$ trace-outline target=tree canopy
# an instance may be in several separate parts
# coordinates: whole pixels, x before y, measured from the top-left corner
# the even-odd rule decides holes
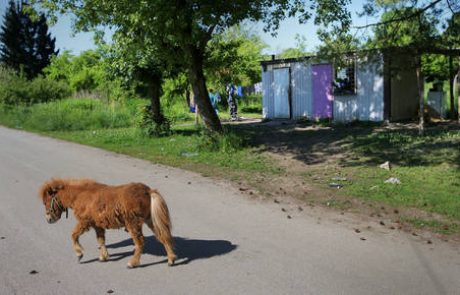
[[[362,15],[371,16],[375,16],[381,13],[381,18],[379,22],[368,24],[357,28],[370,38],[374,32],[374,42],[371,44],[378,48],[387,47],[410,47],[426,53],[444,49],[449,49],[454,41],[458,39],[456,20],[457,16],[460,12],[460,4],[458,1],[446,0],[414,1],[410,0],[367,0]],[[372,29],[371,33],[368,29]]]
[[[278,55],[281,58],[296,58],[306,56],[310,54],[307,50],[307,43],[306,45],[307,40],[306,37],[299,34],[296,34],[295,38],[296,42],[295,47],[287,48],[280,52]]]
[[[40,14],[36,20],[33,20],[29,14],[23,10],[27,3],[16,3],[10,0],[9,6],[5,14],[3,26],[1,26],[0,39],[0,61],[7,66],[19,72],[23,71],[26,76],[30,79],[36,77],[50,62],[52,56],[59,52],[55,49],[55,38],[52,38],[48,30],[45,14]]]
[[[231,27],[219,34],[215,34],[209,43],[205,55],[205,73],[208,81],[214,88],[225,89],[225,86],[229,83],[247,86],[255,84],[261,80],[260,63],[263,57],[262,50],[267,46],[257,34],[247,25],[242,24]]]

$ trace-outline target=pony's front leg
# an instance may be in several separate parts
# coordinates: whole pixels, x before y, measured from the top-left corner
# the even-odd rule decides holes
[[[83,256],[83,248],[79,242],[79,236],[81,235],[89,229],[89,226],[86,225],[82,223],[77,223],[77,224],[72,233],[72,238],[74,251],[75,251],[78,258],[78,261],[80,261]]]
[[[144,237],[142,233],[142,223],[139,227],[139,225],[131,226],[133,225],[126,226],[133,240],[135,246],[134,253],[134,254],[131,260],[127,263],[128,268],[133,268],[139,266],[140,262],[140,257],[142,253],[144,245]]]
[[[107,261],[109,257],[109,255],[105,245],[105,230],[102,228],[98,227],[94,227],[95,231],[96,231],[97,241],[99,246],[100,252],[99,260],[102,262]]]

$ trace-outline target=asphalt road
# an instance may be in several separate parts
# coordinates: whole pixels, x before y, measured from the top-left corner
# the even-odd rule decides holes
[[[456,245],[437,240],[430,244],[403,232],[387,230],[364,230],[358,234],[352,229],[360,224],[352,218],[306,208],[299,213],[294,206],[251,199],[232,186],[196,174],[158,165],[92,148],[0,127],[0,294],[106,294],[112,290],[114,294],[407,294],[460,294],[460,252]],[[145,227],[146,245],[139,269],[126,269],[133,247],[128,234],[122,230],[107,231],[107,243],[111,261],[103,263],[97,261],[98,251],[94,232],[89,232],[82,236],[81,241],[86,251],[82,263],[78,264],[71,245],[70,234],[75,222],[71,212],[69,219],[62,219],[56,224],[47,224],[44,217],[44,208],[37,196],[37,191],[42,182],[53,176],[66,177],[90,177],[113,185],[137,180],[159,189],[169,205],[173,221],[176,250],[180,258],[176,266],[168,268],[163,250]]]

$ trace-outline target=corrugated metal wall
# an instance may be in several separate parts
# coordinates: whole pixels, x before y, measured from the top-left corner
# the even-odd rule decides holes
[[[334,121],[341,122],[349,122],[354,120],[367,121],[383,121],[384,92],[383,89],[383,60],[379,57],[377,60],[369,61],[358,61],[356,68],[357,93],[354,95],[334,95]]]
[[[274,95],[273,86],[273,71],[267,69],[265,72],[262,68],[262,86],[263,104],[263,108],[262,112],[263,118],[267,118],[271,119],[274,118],[274,98],[273,93]]]
[[[273,70],[273,80],[274,110],[274,114],[275,118],[289,119],[291,115],[289,100],[290,84],[290,70],[289,66],[284,68],[278,68]]]
[[[312,118],[312,86],[311,69],[311,65],[305,62],[297,62],[291,64],[291,88],[292,106],[293,118],[301,118],[303,117]]]
[[[384,92],[383,63],[383,59],[381,57],[370,61],[366,61],[358,64],[357,68],[358,90],[358,99],[357,103],[358,107],[358,120],[363,121],[384,121]]]
[[[384,98],[383,83],[383,59],[379,58],[371,61],[362,60],[357,62],[356,74],[357,86],[357,93],[353,95],[340,96],[336,95],[333,98],[333,120],[339,122],[349,122],[354,120],[369,121],[383,121]],[[294,118],[306,117],[312,119],[313,117],[313,95],[312,72],[312,65],[304,62],[291,62],[291,84],[292,114]],[[263,118],[275,119],[274,81],[273,66],[268,65],[266,71],[262,71],[263,97]]]
[[[352,95],[340,96],[334,96],[333,113],[333,120],[337,122],[350,122],[358,119],[358,99],[356,95]]]

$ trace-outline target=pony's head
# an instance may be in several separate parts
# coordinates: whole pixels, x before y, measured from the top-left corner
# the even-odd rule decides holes
[[[52,180],[45,183],[41,188],[39,194],[42,200],[46,210],[45,217],[48,223],[54,223],[60,219],[63,212],[67,212],[67,208],[65,208],[59,198],[59,194],[64,188],[64,182],[57,180]]]

